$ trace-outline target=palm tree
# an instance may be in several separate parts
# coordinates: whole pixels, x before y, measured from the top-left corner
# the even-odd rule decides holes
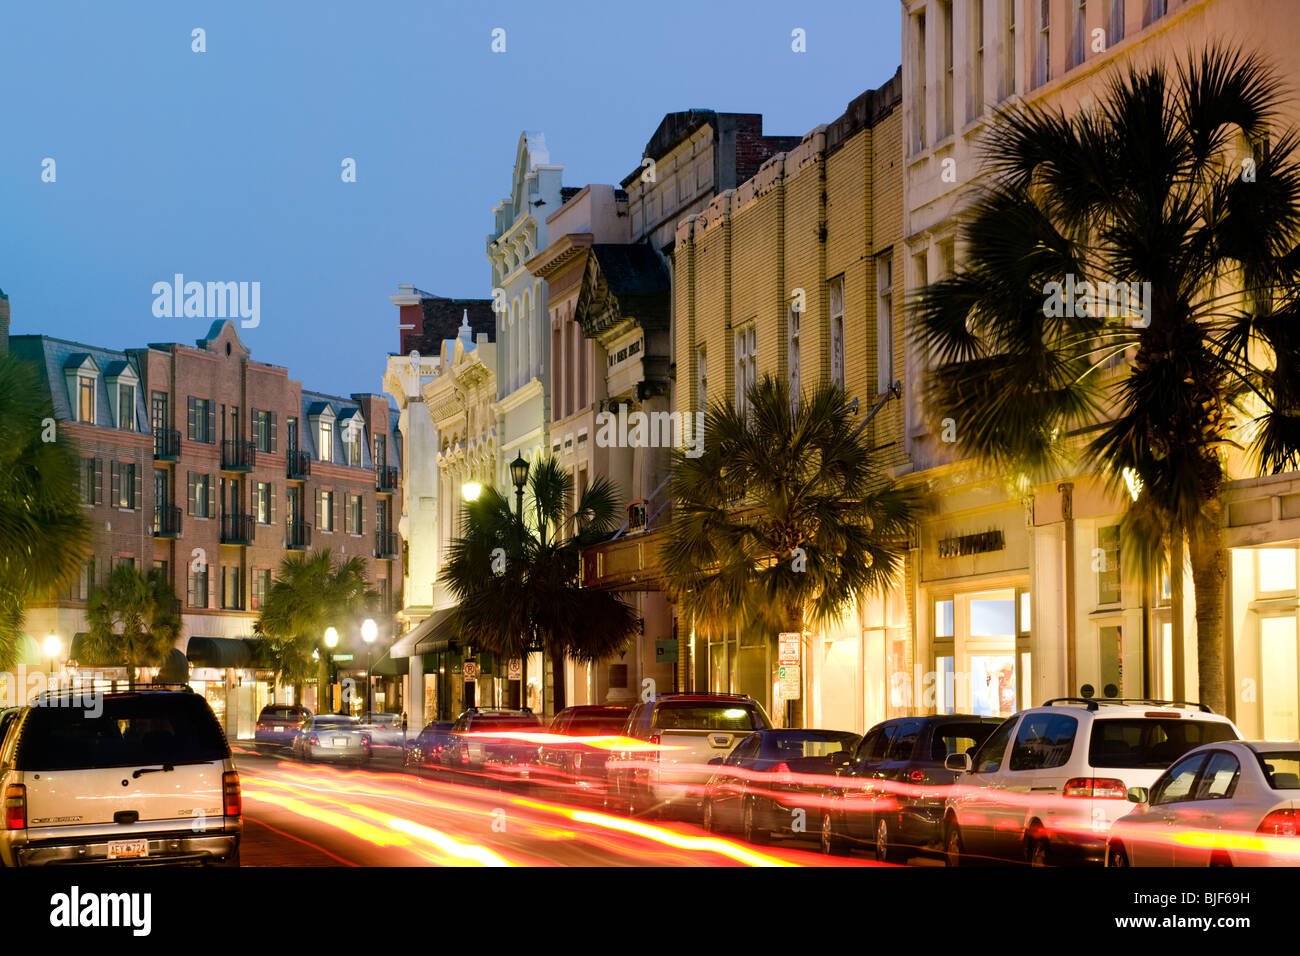
[[[530,470],[524,516],[511,512],[509,501],[493,487],[483,488],[477,500],[467,504],[462,536],[451,543],[447,573],[448,587],[458,602],[453,623],[466,641],[501,656],[526,660],[528,651],[542,650],[551,663],[554,680],[554,708],[563,707],[564,696],[562,660],[567,657],[584,664],[622,653],[638,626],[635,611],[611,592],[579,587],[580,551],[608,537],[618,526],[618,495],[612,483],[602,475],[586,489],[572,514],[567,510],[574,491],[573,477],[552,458],[538,460]]]
[[[353,633],[364,615],[377,605],[378,593],[369,587],[365,560],[359,556],[335,562],[330,548],[303,554],[290,554],[284,558],[254,624],[254,632],[267,639],[269,655],[275,669],[277,682],[294,686],[295,703],[301,703],[302,685],[311,679],[315,670],[322,689],[327,682],[326,661],[313,662],[312,656],[326,629],[332,625],[342,633]]]
[[[897,579],[918,508],[915,494],[894,486],[878,468],[864,432],[866,421],[857,421],[841,387],[826,382],[794,402],[785,381],[767,375],[749,389],[744,412],[728,402],[712,406],[705,416],[706,449],[698,458],[675,452],[670,483],[675,513],[662,554],[666,579],[681,612],[706,628],[804,633],[808,625],[821,626],[841,616],[864,592],[883,591]]]
[[[1259,473],[1295,469],[1300,448],[1300,326],[1295,292],[1300,275],[1300,185],[1295,133],[1281,126],[1282,89],[1272,69],[1254,55],[1210,49],[1170,70],[1161,64],[1114,74],[1094,107],[1072,115],[1036,107],[1000,115],[984,145],[991,177],[962,226],[970,257],[957,273],[925,288],[913,303],[918,344],[933,357],[928,393],[935,417],[953,418],[958,448],[1027,485],[1081,465],[1100,471],[1118,496],[1126,484],[1142,489],[1123,520],[1125,549],[1145,571],[1163,559],[1162,538],[1170,539],[1179,582],[1186,540],[1195,594],[1200,698],[1219,713],[1225,710],[1223,627],[1225,564],[1223,497],[1227,448],[1245,449]],[[1137,283],[1146,305],[1087,302],[1085,282]],[[1083,294],[1075,309],[1054,294],[1070,282]],[[1124,374],[1108,374],[1126,359]]]
[[[0,669],[13,666],[27,603],[74,581],[91,541],[90,525],[80,504],[75,455],[66,437],[58,434],[48,396],[33,365],[8,355],[0,355]]]
[[[86,649],[84,655],[89,662],[105,665],[127,664],[129,686],[135,686],[137,666],[160,664],[174,645],[181,628],[179,603],[169,582],[160,569],[153,569],[145,576],[132,564],[119,564],[110,573],[104,586],[93,589],[88,597]]]

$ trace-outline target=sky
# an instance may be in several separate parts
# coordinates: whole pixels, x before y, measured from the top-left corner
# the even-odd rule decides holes
[[[239,329],[255,360],[284,366],[309,389],[331,393],[380,392],[386,356],[398,348],[397,309],[388,298],[402,282],[448,297],[490,297],[485,243],[495,204],[508,194],[520,132],[541,131],[567,186],[617,182],[638,167],[643,148],[665,113],[693,108],[762,113],[767,134],[800,135],[840,115],[853,97],[890,79],[899,63],[900,6],[897,0],[655,0],[560,0],[530,3],[453,0],[342,2],[70,2],[0,3],[0,287],[11,297],[12,334],[40,333],[113,349],[195,340],[207,333],[208,317],[155,317],[155,282],[259,282],[259,324]],[[792,51],[794,30],[804,30],[806,53]],[[355,182],[343,182],[343,160],[355,160]],[[505,52],[493,52],[493,30],[504,29]],[[195,29],[202,29],[205,52],[194,52]]]

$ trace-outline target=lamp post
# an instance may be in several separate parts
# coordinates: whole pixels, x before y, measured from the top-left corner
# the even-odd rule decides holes
[[[517,506],[516,510],[521,524],[521,532],[523,528],[523,513],[522,508],[524,487],[528,478],[529,468],[529,463],[520,453],[509,466],[512,481],[516,489]],[[528,647],[526,644],[521,652],[521,663],[519,687],[519,706],[522,710],[526,705],[526,670]]]
[[[375,620],[367,618],[361,625],[361,636],[366,645],[367,651],[366,686],[365,713],[369,719],[371,713],[371,662],[372,646],[377,634],[377,626]]]
[[[54,665],[55,659],[62,653],[62,642],[60,637],[52,631],[44,640],[44,653],[49,659],[49,671],[51,679],[54,673]]]
[[[333,705],[332,693],[333,677],[333,657],[332,650],[337,647],[339,639],[337,629],[329,625],[324,634],[324,644],[328,650],[326,656],[327,663],[325,669],[327,679],[325,683],[329,697],[329,705],[332,711]]]
[[[481,493],[482,487],[481,483],[474,481],[464,482],[461,489],[464,502],[472,502],[477,501]]]

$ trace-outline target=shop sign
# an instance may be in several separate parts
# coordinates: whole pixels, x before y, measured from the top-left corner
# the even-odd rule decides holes
[[[975,534],[943,537],[938,542],[938,557],[947,558],[1000,551],[1006,547],[1003,532],[998,529]]]
[[[778,669],[779,695],[783,700],[795,700],[801,698],[801,669],[799,665],[780,665]]]

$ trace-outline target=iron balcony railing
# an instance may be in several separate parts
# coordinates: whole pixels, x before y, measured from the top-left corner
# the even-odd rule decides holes
[[[376,533],[376,547],[375,554],[377,558],[395,558],[399,552],[398,534],[379,529]]]
[[[286,518],[286,547],[290,550],[305,550],[311,548],[311,526],[301,521],[295,521]]]
[[[291,480],[304,480],[311,476],[311,458],[309,454],[292,448],[287,454],[287,478]]]
[[[180,432],[176,429],[164,428],[154,430],[154,460],[177,461],[180,455]]]
[[[173,538],[177,537],[181,531],[182,511],[178,506],[163,505],[155,507],[153,534],[158,537]]]
[[[392,492],[396,490],[399,478],[398,469],[395,465],[377,468],[377,490],[380,492]]]
[[[253,542],[255,531],[255,521],[254,516],[245,514],[229,513],[222,516],[221,531],[221,543],[227,544],[248,545]]]
[[[229,471],[247,471],[252,469],[256,462],[256,447],[253,442],[240,440],[224,440],[222,444],[222,469]]]

